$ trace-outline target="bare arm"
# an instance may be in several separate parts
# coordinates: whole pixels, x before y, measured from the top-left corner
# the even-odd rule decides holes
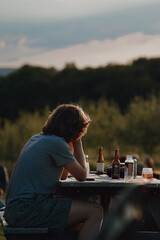
[[[86,179],[87,173],[85,158],[82,144],[81,140],[80,139],[78,140],[73,143],[74,149],[74,155],[77,161],[70,163],[69,163],[64,166],[67,171],[74,177],[78,180],[80,181],[84,181]]]
[[[68,171],[63,167],[61,178],[62,180],[66,180],[68,176]],[[69,145],[69,146],[73,154],[74,154],[74,150],[73,143],[71,142],[67,144]]]
[[[84,153],[81,139],[78,140],[74,142],[73,143],[74,151],[74,155],[76,159],[83,168],[86,169],[86,162]]]
[[[61,180],[66,180],[68,176],[68,171],[64,168],[63,167],[61,178]]]

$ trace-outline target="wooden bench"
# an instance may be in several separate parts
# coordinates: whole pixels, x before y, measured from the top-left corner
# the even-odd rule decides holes
[[[0,220],[0,240],[60,240],[60,239],[53,234],[49,229],[50,228],[22,228],[10,227],[6,222],[1,213]],[[61,238],[61,240],[75,240],[77,239],[77,232],[75,231],[64,231],[64,233]]]
[[[20,228],[10,227],[6,222],[2,216],[1,214],[0,219],[0,225],[1,229],[0,234],[0,240],[1,240],[2,237],[6,238],[8,240],[20,240],[31,239],[29,240],[35,239],[39,240],[46,239],[51,239],[46,235],[50,235],[49,233],[49,229],[47,228]],[[52,236],[52,238],[53,240],[57,240],[57,239]]]
[[[160,232],[148,231],[137,231],[136,234],[136,238],[134,239],[139,240],[160,240]]]
[[[60,239],[55,237],[49,230],[48,228],[16,228],[8,226],[3,217],[0,217],[0,240],[60,240]],[[160,232],[144,231],[137,231],[135,237],[136,240],[160,240]],[[68,240],[68,239],[72,240],[76,240],[77,238],[77,233],[76,233],[73,231],[69,231],[65,232],[61,239],[64,240]],[[101,240],[107,240],[105,237]]]

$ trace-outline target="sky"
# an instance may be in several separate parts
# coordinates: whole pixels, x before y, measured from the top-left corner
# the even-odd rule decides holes
[[[108,64],[126,64],[140,57],[145,57],[149,58],[156,57],[160,57],[160,1],[156,0],[77,0],[0,0],[0,68],[9,67],[20,67],[25,64],[46,67],[54,67],[61,69],[68,63],[75,63],[78,68],[104,66]]]

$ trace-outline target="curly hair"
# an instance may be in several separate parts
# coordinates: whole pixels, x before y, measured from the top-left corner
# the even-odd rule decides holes
[[[53,134],[64,138],[66,141],[68,143],[81,137],[87,132],[87,129],[91,121],[89,116],[85,114],[81,107],[77,105],[69,104],[61,104],[63,105],[60,105],[55,109],[53,111],[49,116],[48,119],[44,125],[42,130],[45,135],[49,134]]]

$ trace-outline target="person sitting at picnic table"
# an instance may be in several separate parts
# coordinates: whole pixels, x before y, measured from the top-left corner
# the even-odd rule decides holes
[[[87,131],[87,129],[91,121],[89,116],[85,114],[80,106],[72,104],[62,104],[53,110],[43,127],[43,131],[31,137],[22,150],[12,173],[6,197],[5,220],[10,226],[17,227],[47,227],[51,229],[55,235],[60,236],[64,229],[75,224],[82,223],[81,226],[78,237],[79,240],[89,240],[100,231],[103,219],[103,209],[100,204],[84,201],[68,198],[55,196],[57,183],[61,177],[64,179],[64,173],[66,179],[67,175],[66,172],[69,172],[76,180],[83,181],[86,179],[87,171],[85,158],[81,139]],[[74,150],[74,154],[73,154],[69,145],[72,142]]]
[[[4,198],[4,194],[6,190],[8,182],[9,182],[8,172],[6,167],[2,165],[0,165],[0,208],[4,208],[5,207]]]
[[[155,167],[153,159],[150,157],[146,157],[144,160],[144,166],[147,168],[152,168],[153,170],[153,177],[159,179],[160,179],[160,172],[155,170]]]

